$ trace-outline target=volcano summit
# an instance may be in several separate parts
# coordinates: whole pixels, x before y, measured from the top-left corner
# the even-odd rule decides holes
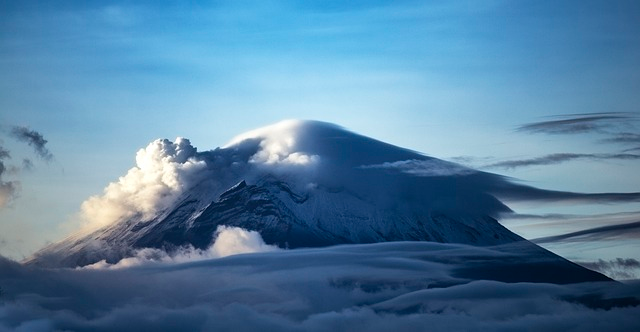
[[[607,201],[607,194],[583,194],[548,191],[516,184],[499,175],[479,171],[428,156],[353,133],[335,125],[322,122],[289,120],[240,135],[224,146],[210,151],[198,152],[186,138],[156,140],[136,154],[137,165],[117,181],[108,185],[101,196],[92,197],[83,203],[81,214],[85,224],[81,231],[36,253],[27,263],[45,266],[83,266],[100,262],[115,263],[145,248],[161,249],[170,253],[186,247],[205,250],[214,243],[220,226],[235,227],[257,232],[267,244],[286,248],[321,247],[334,245],[399,241],[425,241],[496,247],[522,246],[535,256],[544,257],[576,273],[576,278],[565,281],[606,280],[603,276],[581,268],[525,240],[502,226],[497,220],[501,214],[511,210],[497,198],[536,199],[552,196],[556,199],[579,199],[591,196]]]

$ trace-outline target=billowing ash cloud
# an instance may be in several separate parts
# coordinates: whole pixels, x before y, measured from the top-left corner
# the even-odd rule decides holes
[[[178,138],[175,143],[165,139],[160,139],[151,143],[144,149],[139,150],[136,156],[136,167],[132,168],[116,182],[111,183],[105,188],[102,196],[93,196],[82,204],[82,216],[91,228],[103,226],[122,219],[137,216],[143,219],[149,218],[175,199],[185,188],[189,188],[196,182],[201,180],[207,175],[205,171],[207,167],[206,162],[199,157],[196,150],[190,143],[188,139]]]
[[[527,159],[515,160],[510,160],[494,163],[484,166],[484,168],[499,168],[512,169],[522,167],[544,165],[558,164],[569,161],[576,160],[640,160],[640,155],[635,154],[623,153],[612,154],[604,153],[593,154],[573,153],[554,153],[539,157]]]
[[[640,322],[637,318],[640,286],[608,282],[557,285],[544,283],[508,282],[510,271],[521,271],[530,276],[549,268],[543,260],[533,260],[525,254],[505,253],[498,249],[423,242],[396,242],[238,255],[215,259],[158,263],[151,262],[115,269],[41,269],[23,266],[0,257],[0,286],[4,291],[0,301],[0,331],[216,331],[423,331],[524,331],[591,331],[595,328],[607,331],[634,331],[640,329]]]
[[[53,156],[50,151],[46,148],[46,144],[48,141],[44,139],[43,135],[34,130],[30,130],[29,128],[20,126],[14,126],[11,131],[11,135],[18,140],[26,143],[33,148],[38,155],[45,160],[51,160]]]

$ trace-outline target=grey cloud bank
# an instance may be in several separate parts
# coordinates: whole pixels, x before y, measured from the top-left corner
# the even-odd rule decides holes
[[[14,126],[11,130],[11,135],[18,140],[26,143],[34,149],[38,156],[45,160],[51,160],[53,157],[52,153],[46,148],[46,144],[48,141],[44,139],[43,135],[36,131],[30,129],[26,127],[18,126]]]
[[[7,165],[6,160],[11,159],[11,153],[2,145],[2,141],[0,138],[0,208],[6,207],[10,202],[18,196],[20,189],[20,181],[16,179],[8,180],[3,180],[3,177],[10,173],[15,174],[20,172],[21,168],[14,165]],[[27,144],[32,147],[37,155],[45,161],[52,161],[53,155],[46,147],[47,140],[38,132],[22,126],[12,126],[8,132],[8,136],[19,141]],[[23,158],[21,165],[22,169],[27,170],[32,170],[34,166],[32,161],[27,158]],[[5,134],[6,129],[0,126],[0,133]]]

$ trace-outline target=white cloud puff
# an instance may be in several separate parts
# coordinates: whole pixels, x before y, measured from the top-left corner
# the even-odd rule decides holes
[[[218,226],[216,233],[216,240],[209,249],[216,257],[223,257],[243,253],[265,252],[278,250],[278,246],[267,245],[257,231],[248,231],[244,229],[236,227]]]
[[[249,231],[238,227],[218,226],[215,236],[216,240],[209,248],[203,250],[188,246],[182,247],[169,253],[161,249],[153,248],[146,248],[138,249],[132,257],[128,257],[121,260],[115,264],[110,264],[103,260],[93,264],[82,267],[90,269],[104,269],[123,268],[153,263],[179,263],[204,260],[248,253],[267,252],[280,250],[277,246],[267,245],[257,231]]]

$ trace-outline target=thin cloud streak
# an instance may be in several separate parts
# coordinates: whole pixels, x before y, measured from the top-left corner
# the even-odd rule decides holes
[[[640,155],[627,153],[610,154],[604,153],[594,154],[572,153],[555,153],[536,158],[516,160],[510,160],[494,163],[482,167],[485,168],[496,168],[513,169],[521,167],[547,165],[558,164],[569,161],[582,159],[591,160],[636,160],[640,159]]]
[[[590,114],[578,114],[581,116],[560,120],[536,122],[523,125],[517,128],[517,131],[533,133],[560,134],[573,134],[595,132],[602,132],[604,128],[608,127],[612,124],[606,122],[632,119],[633,117],[624,113],[594,113]]]
[[[635,239],[640,238],[640,221],[622,224],[604,226],[553,236],[544,237],[531,240],[533,242],[539,244],[571,240],[569,241],[585,241],[600,240],[610,238],[616,238],[623,237]]]
[[[640,219],[640,212],[620,212],[618,213],[612,213],[589,215],[567,214],[556,213],[542,214],[525,214],[515,213],[503,214],[501,219],[516,220],[547,220],[556,221],[579,220],[593,221],[594,220],[614,220],[620,223],[629,223]]]
[[[613,143],[640,143],[640,134],[636,133],[626,132],[620,132],[622,133],[617,133],[614,137],[603,139],[602,142]]]
[[[599,113],[579,114],[559,115],[559,117],[566,117],[566,119],[549,121],[535,122],[522,125],[515,130],[521,132],[559,135],[566,134],[596,134],[609,136],[598,140],[599,143],[605,143],[621,145],[635,144],[640,143],[640,132],[638,132],[636,125],[640,119],[636,113]],[[623,152],[638,151],[640,147],[622,150]]]
[[[581,216],[569,214],[561,214],[557,213],[553,214],[541,214],[543,215],[535,214],[528,214],[512,213],[502,215],[502,219],[515,220],[567,220],[579,217]]]
[[[548,190],[522,185],[505,181],[504,183],[494,183],[495,187],[489,190],[499,198],[508,201],[538,202],[568,204],[575,203],[599,204],[608,203],[627,203],[640,201],[640,192],[620,193],[609,192],[599,193],[583,193],[562,191]]]

